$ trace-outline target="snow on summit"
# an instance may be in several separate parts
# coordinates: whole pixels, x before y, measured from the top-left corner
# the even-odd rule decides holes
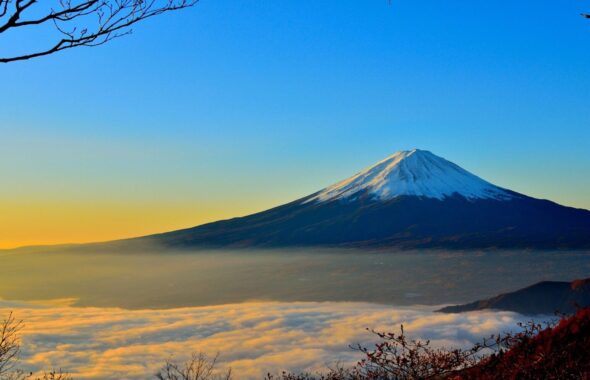
[[[365,192],[379,200],[387,200],[400,196],[415,196],[439,199],[455,195],[459,195],[469,199],[490,199],[505,200],[513,197],[509,192],[486,181],[463,169],[457,165],[428,151],[413,149],[414,150],[397,152],[374,165],[349,178],[337,183],[322,190],[305,202],[319,201],[320,202],[338,199],[354,199],[359,195]]]

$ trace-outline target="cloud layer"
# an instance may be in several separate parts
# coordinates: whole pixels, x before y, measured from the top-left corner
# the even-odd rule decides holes
[[[62,368],[72,373],[76,379],[150,379],[167,358],[186,359],[192,352],[220,353],[220,366],[231,367],[239,379],[260,379],[268,372],[278,372],[282,370],[321,370],[337,362],[354,363],[360,356],[348,347],[355,343],[369,344],[375,338],[364,329],[368,327],[389,331],[397,330],[402,323],[411,337],[432,339],[435,344],[454,345],[467,345],[487,335],[511,329],[525,317],[509,312],[481,312],[461,314],[440,314],[432,312],[433,308],[421,307],[404,308],[365,303],[321,303],[303,302],[283,303],[267,302],[156,310],[129,310],[109,308],[84,308],[64,306],[38,306],[0,302],[0,317],[11,308],[26,323],[23,333],[23,368],[33,371],[55,368]]]

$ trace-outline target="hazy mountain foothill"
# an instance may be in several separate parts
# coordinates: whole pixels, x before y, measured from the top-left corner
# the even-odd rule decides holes
[[[502,294],[494,297],[473,302],[461,305],[449,306],[442,308],[438,311],[446,313],[456,313],[480,310],[491,309],[517,312],[523,314],[532,315],[539,314],[552,315],[560,313],[569,314],[574,313],[577,309],[590,306],[590,278],[568,282],[544,281],[516,291]]]

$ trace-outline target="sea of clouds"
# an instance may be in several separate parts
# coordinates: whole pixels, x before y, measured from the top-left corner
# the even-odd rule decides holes
[[[489,311],[454,314],[435,313],[433,307],[398,307],[368,303],[314,302],[253,302],[216,306],[150,310],[129,310],[113,308],[87,308],[67,306],[65,302],[56,302],[50,305],[0,301],[0,317],[13,310],[17,318],[23,320],[21,368],[32,371],[60,368],[71,373],[75,379],[151,379],[167,359],[186,360],[193,352],[204,352],[210,355],[220,354],[219,363],[220,367],[231,367],[236,379],[262,379],[266,373],[284,370],[301,371],[318,371],[338,363],[347,364],[359,361],[360,355],[348,346],[357,343],[368,345],[376,341],[366,328],[397,332],[401,323],[412,338],[431,339],[435,345],[467,346],[491,334],[515,329],[517,322],[525,320],[523,316],[514,313]]]

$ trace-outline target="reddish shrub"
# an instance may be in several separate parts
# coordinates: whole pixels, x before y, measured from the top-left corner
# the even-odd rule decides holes
[[[556,326],[540,329],[539,325],[535,325],[524,332],[509,337],[506,341],[508,346],[506,350],[502,350],[481,360],[477,365],[462,372],[458,378],[467,380],[472,379],[517,379],[522,380],[535,379],[590,379],[590,308],[577,310],[575,315],[563,318]]]
[[[522,324],[523,330],[518,333],[494,336],[466,350],[449,348],[433,348],[428,341],[409,340],[404,334],[403,327],[400,334],[374,332],[382,340],[371,350],[360,346],[354,347],[364,354],[364,358],[355,366],[349,369],[333,370],[323,374],[297,374],[283,373],[277,376],[268,375],[267,379],[274,380],[420,380],[435,379],[470,380],[474,379],[491,380],[535,380],[540,379],[557,380],[573,379],[590,380],[590,308],[578,310],[576,314],[570,317],[563,317],[558,324],[540,324],[532,322]],[[491,350],[493,354],[484,355]]]

